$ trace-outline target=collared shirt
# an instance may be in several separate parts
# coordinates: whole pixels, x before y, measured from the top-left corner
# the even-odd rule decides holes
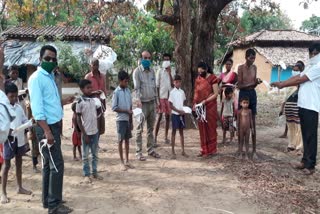
[[[97,111],[97,109],[102,106],[101,105],[100,100],[96,98],[91,98],[83,96],[79,99],[79,100],[76,105],[76,113],[81,115],[82,120],[82,124],[87,135],[94,135],[98,133]]]
[[[30,98],[31,107],[33,115],[35,120],[46,120],[47,124],[51,125],[58,122],[62,119],[63,115],[63,109],[62,111],[61,101],[57,87],[54,80],[54,73],[49,73],[40,67],[29,77],[28,86]]]
[[[166,71],[167,70],[162,68],[158,71],[156,79],[156,85],[158,89],[159,87],[159,98],[162,99],[168,99],[170,91],[172,90],[170,74]],[[173,75],[172,73],[171,75]]]
[[[320,54],[319,54],[312,58],[311,58],[309,62],[304,71],[299,75],[301,76],[305,75],[308,77],[309,81],[303,82],[305,83],[300,84],[298,95],[298,106],[305,109],[312,110],[318,112],[320,112]]]
[[[139,65],[134,71],[133,75],[134,87],[136,91],[136,98],[142,102],[148,102],[153,101],[155,100],[157,96],[156,91],[156,87],[155,74],[153,70],[154,69],[146,70],[144,69],[142,65]]]
[[[88,72],[90,73],[86,74],[85,79],[87,79],[91,81],[92,85],[92,87],[94,91],[101,90],[105,93],[105,95],[107,94],[105,82],[106,76],[100,72],[99,76],[97,79],[93,74],[93,72]]]
[[[115,111],[116,109],[129,110],[131,109],[132,105],[132,99],[130,91],[128,88],[121,88],[119,85],[115,90],[113,94],[112,101],[112,110]],[[129,121],[129,114],[125,113],[118,113],[117,111],[116,121]]]
[[[12,108],[6,95],[0,90],[0,131],[0,144],[2,144],[7,140],[10,128],[10,124],[12,120],[13,121],[16,115]]]
[[[16,103],[13,107],[13,111],[14,110],[16,115],[15,119],[11,122],[10,127],[10,129],[14,130],[15,129],[20,126],[28,122],[28,120],[22,108],[19,104]],[[21,130],[19,131],[13,135],[13,136],[17,138],[18,142],[18,147],[25,145],[25,131],[23,130]]]
[[[186,99],[186,97],[184,92],[180,87],[179,89],[175,87],[171,90],[168,101],[177,109],[179,110],[183,110],[184,102]],[[173,110],[172,109],[172,114],[179,115],[180,115],[179,113]]]

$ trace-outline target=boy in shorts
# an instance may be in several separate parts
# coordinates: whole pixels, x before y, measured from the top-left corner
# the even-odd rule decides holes
[[[185,127],[185,120],[183,108],[186,97],[184,91],[180,88],[181,86],[181,76],[177,75],[175,75],[174,80],[174,89],[171,90],[169,97],[169,101],[172,111],[171,119],[172,121],[172,134],[171,138],[172,146],[172,159],[176,159],[176,156],[174,148],[175,144],[175,138],[177,128],[179,130],[181,146],[182,148],[182,156],[188,157],[184,150],[184,137],[183,130]]]
[[[132,136],[131,132],[133,128],[132,117],[133,112],[132,111],[132,99],[130,90],[128,88],[129,77],[128,73],[124,71],[120,71],[118,74],[119,86],[115,90],[113,94],[112,101],[112,110],[116,112],[117,114],[116,118],[118,138],[118,147],[121,164],[121,170],[125,171],[126,169],[134,168],[129,162],[129,140]],[[123,140],[125,143],[125,163],[123,157]]]
[[[11,122],[10,126],[10,130],[8,140],[4,143],[3,148],[3,155],[4,163],[2,171],[2,187],[1,202],[2,204],[9,203],[9,200],[7,196],[6,188],[8,177],[8,173],[11,166],[11,159],[15,158],[16,166],[16,178],[18,187],[16,192],[19,194],[23,194],[30,195],[32,192],[23,188],[22,185],[22,156],[26,153],[25,136],[25,131],[23,130],[13,133],[13,130],[20,126],[28,121],[22,108],[18,103],[18,90],[17,86],[13,83],[7,83],[5,86],[5,92],[15,112],[16,118]]]

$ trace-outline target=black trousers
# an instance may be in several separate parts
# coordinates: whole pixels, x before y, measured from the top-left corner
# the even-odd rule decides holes
[[[314,169],[316,164],[317,148],[317,144],[318,118],[318,112],[311,110],[300,108],[299,110],[299,114],[301,127],[302,137],[304,149],[303,155],[302,162],[307,169]]]
[[[61,133],[60,128],[61,124],[58,122],[49,126],[54,138],[55,142],[50,149],[51,155],[54,163],[58,171],[57,172],[52,162],[48,148],[44,147],[42,151],[44,158],[44,165],[42,171],[42,200],[43,206],[48,206],[50,210],[54,208],[61,203],[62,199],[63,181],[64,169],[64,162],[61,149],[61,141],[60,137]],[[38,125],[36,129],[36,134],[39,141],[44,138],[44,131]]]

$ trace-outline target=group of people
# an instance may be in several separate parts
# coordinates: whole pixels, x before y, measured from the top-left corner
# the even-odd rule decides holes
[[[19,102],[24,100],[18,96],[20,82],[13,66],[10,71],[10,79],[6,81],[1,74],[0,79],[0,153],[4,161],[0,158],[0,168],[3,163],[1,176],[2,186],[1,203],[9,202],[6,190],[7,177],[10,166],[10,160],[15,157],[16,161],[17,192],[23,194],[32,194],[29,190],[23,189],[21,180],[22,168],[22,156],[26,153],[25,131],[17,128],[31,121],[36,122],[29,128],[32,144],[34,170],[37,171],[37,157],[41,154],[43,163],[42,174],[42,203],[44,208],[48,208],[48,213],[69,213],[73,210],[65,205],[62,195],[64,168],[64,163],[61,145],[63,110],[63,105],[70,104],[73,112],[72,123],[74,131],[72,135],[74,160],[78,160],[77,155],[77,149],[82,160],[84,181],[91,184],[92,179],[103,180],[102,176],[98,174],[98,155],[100,135],[104,133],[104,112],[106,108],[105,95],[107,91],[105,85],[105,77],[99,70],[99,60],[95,59],[91,60],[91,72],[78,83],[83,95],[77,97],[71,96],[63,99],[55,79],[57,75],[57,51],[53,46],[45,45],[40,50],[40,65],[28,80],[28,89],[29,101],[26,105],[29,109],[28,118]],[[114,90],[112,98],[112,109],[116,114],[116,120],[118,139],[118,149],[120,158],[121,170],[126,170],[134,168],[129,159],[129,141],[132,136],[134,115],[138,121],[136,129],[136,159],[144,162],[142,134],[145,122],[147,126],[147,153],[150,157],[157,158],[162,157],[156,151],[159,129],[163,114],[165,114],[165,129],[164,142],[172,147],[172,159],[176,159],[175,142],[176,132],[179,132],[181,147],[181,155],[187,157],[184,147],[184,130],[186,126],[186,96],[181,87],[183,79],[179,74],[173,75],[171,69],[171,54],[164,54],[161,68],[156,75],[152,67],[151,60],[151,53],[147,51],[142,51],[139,66],[133,71],[133,79],[135,93],[134,97],[128,87],[130,76],[125,70],[118,73],[118,87]],[[246,62],[238,67],[238,73],[231,71],[233,62],[230,58],[226,62],[226,71],[219,77],[214,75],[209,65],[204,62],[199,62],[197,71],[198,75],[195,80],[193,102],[192,109],[197,116],[200,139],[200,150],[198,157],[208,158],[217,153],[217,122],[221,119],[223,128],[223,142],[226,142],[226,133],[230,131],[230,142],[237,131],[239,146],[236,154],[252,159],[256,157],[256,131],[257,95],[255,90],[256,86],[262,82],[257,76],[257,68],[254,64],[256,53],[253,49],[247,49],[245,56]],[[280,88],[291,86],[300,85],[296,91],[284,102],[284,111],[287,116],[288,128],[291,136],[298,135],[300,122],[303,145],[303,157],[301,163],[293,167],[303,170],[306,175],[314,173],[316,163],[318,115],[320,108],[320,54],[320,45],[310,47],[310,61],[304,71],[304,65],[300,60],[293,69],[302,72],[283,82],[276,82],[271,85]],[[300,149],[302,145],[290,138],[288,149]],[[3,49],[0,49],[0,64],[3,65],[4,58]],[[219,94],[222,105],[220,115],[217,108]],[[171,140],[168,136],[170,117],[172,125]],[[249,153],[249,139],[252,135],[252,154]],[[239,96],[235,96],[235,88],[239,88]],[[312,94],[313,99],[308,99],[308,94]],[[137,109],[141,111],[137,114],[133,114]],[[123,144],[125,144],[125,154],[123,154]],[[159,116],[156,121],[156,110]],[[91,153],[91,164],[88,162]],[[134,103],[138,108],[133,109]],[[297,117],[297,108],[300,113]],[[245,144],[245,153],[242,152]]]

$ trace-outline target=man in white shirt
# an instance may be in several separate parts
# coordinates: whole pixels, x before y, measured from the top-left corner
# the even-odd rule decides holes
[[[173,80],[171,70],[170,59],[171,61],[171,55],[169,54],[164,54],[163,57],[163,62],[161,68],[158,72],[156,78],[156,84],[159,101],[158,102],[158,108],[157,106],[158,113],[158,117],[156,122],[155,131],[155,145],[157,145],[157,138],[160,126],[160,123],[162,119],[162,115],[165,114],[165,143],[168,144],[171,142],[168,139],[168,132],[169,128],[170,116],[171,111],[170,106],[168,99],[169,98],[169,94],[173,86]]]
[[[304,150],[303,157],[300,163],[294,166],[297,169],[301,169],[305,175],[312,175],[315,171],[316,160],[317,150],[317,141],[318,119],[318,114],[320,111],[320,49],[320,43],[316,43],[309,48],[310,60],[304,71],[299,75],[293,77],[283,82],[277,82],[270,84],[273,86],[280,88],[280,89],[286,87],[300,85],[299,89],[298,98],[299,113],[303,142]]]

